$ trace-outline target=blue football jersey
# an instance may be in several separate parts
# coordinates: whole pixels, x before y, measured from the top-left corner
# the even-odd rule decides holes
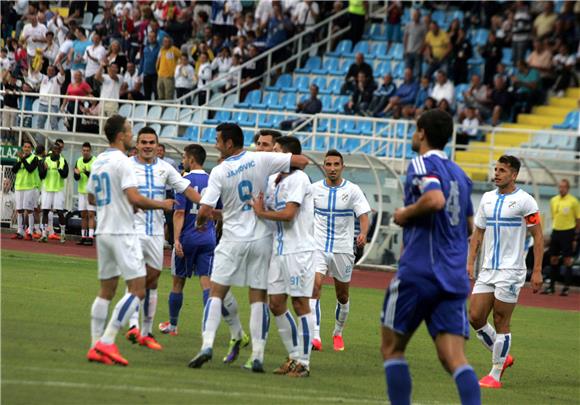
[[[189,200],[182,194],[178,193],[175,198],[176,202],[174,210],[185,210],[184,222],[180,239],[183,244],[186,241],[197,245],[208,244],[216,244],[216,236],[215,225],[213,221],[206,222],[206,229],[201,231],[196,229],[195,224],[199,205],[194,203]],[[209,175],[204,170],[193,170],[183,177],[191,182],[191,187],[201,194],[208,184]]]
[[[457,294],[467,294],[469,290],[469,282],[466,270],[468,247],[468,229],[467,218],[473,216],[473,208],[471,200],[472,183],[460,167],[448,159],[442,151],[433,150],[412,160],[408,168],[405,186],[405,206],[413,204],[426,192],[433,190],[442,190],[447,204],[444,209],[429,215],[413,219],[404,226],[403,235],[404,249],[400,259],[398,274],[399,279],[415,280],[420,279],[436,279],[446,292]]]

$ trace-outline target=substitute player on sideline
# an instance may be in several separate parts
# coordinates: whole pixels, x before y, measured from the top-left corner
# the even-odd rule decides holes
[[[78,191],[79,195],[78,200],[78,207],[81,212],[81,216],[82,220],[81,224],[81,238],[77,245],[85,245],[92,246],[94,239],[95,213],[95,207],[88,202],[86,187],[89,178],[92,165],[97,158],[91,154],[92,147],[88,141],[82,144],[82,156],[77,159],[74,170],[74,178],[78,183]]]
[[[130,317],[139,307],[139,302],[145,297],[145,287],[146,271],[138,234],[134,226],[135,219],[134,208],[172,210],[173,200],[160,201],[147,198],[139,194],[137,179],[133,168],[125,152],[131,146],[132,138],[131,126],[126,118],[119,115],[114,115],[106,120],[104,129],[111,147],[99,155],[93,165],[87,188],[90,204],[96,205],[98,221],[96,233],[99,237],[97,242],[98,276],[100,283],[100,291],[92,305],[91,314],[91,327],[92,345],[87,355],[88,360],[109,364],[128,365],[128,361],[119,353],[115,340],[117,333],[128,321]],[[126,280],[128,290],[115,307],[105,330],[109,305],[115,294],[120,274]]]
[[[250,290],[250,331],[252,342],[252,354],[245,366],[255,372],[263,372],[263,358],[268,329],[269,311],[266,303],[267,275],[272,249],[270,233],[267,223],[257,217],[249,204],[253,198],[258,196],[267,187],[267,176],[281,172],[289,172],[291,167],[304,168],[308,163],[306,156],[263,152],[251,152],[243,150],[244,138],[242,130],[237,124],[224,123],[217,126],[217,135],[216,146],[224,161],[212,170],[197,217],[197,226],[201,226],[212,217],[212,211],[220,198],[223,204],[223,235],[216,249],[211,279],[210,297],[205,308],[202,329],[203,343],[200,352],[189,362],[189,367],[198,368],[211,359],[215,335],[221,319],[222,302],[231,285],[248,286]]]
[[[405,185],[405,207],[397,209],[394,214],[394,222],[403,227],[403,247],[396,276],[388,287],[381,316],[382,330],[382,350],[389,398],[392,405],[406,405],[411,403],[411,377],[405,357],[406,347],[416,329],[424,320],[436,347],[439,358],[445,370],[453,376],[462,405],[481,405],[480,390],[476,374],[468,363],[464,353],[465,340],[470,335],[465,306],[469,288],[469,281],[465,271],[468,233],[472,226],[471,182],[458,165],[447,159],[443,149],[453,133],[453,121],[451,115],[439,110],[431,110],[421,115],[417,121],[417,129],[412,138],[412,149],[420,155],[409,163]]]
[[[135,216],[135,228],[139,234],[142,251],[147,270],[146,291],[142,307],[143,313],[141,329],[138,328],[139,314],[138,310],[133,314],[130,321],[130,328],[126,335],[127,340],[155,350],[162,350],[161,346],[155,339],[152,333],[153,320],[156,312],[158,297],[157,285],[163,267],[164,229],[164,213],[160,210],[147,210],[138,212]],[[139,192],[151,199],[160,201],[165,199],[167,186],[181,193],[183,193],[190,201],[199,202],[200,194],[190,186],[190,182],[182,177],[173,166],[157,156],[158,137],[154,129],[150,127],[144,127],[138,132],[136,148],[139,154],[129,159],[136,174]]]
[[[469,318],[478,338],[492,354],[492,371],[480,380],[480,386],[487,388],[501,388],[500,378],[505,370],[515,362],[509,353],[512,342],[510,327],[511,316],[515,308],[520,291],[525,282],[526,276],[525,251],[524,246],[528,230],[534,238],[534,264],[531,282],[534,293],[542,287],[542,264],[544,243],[538,206],[534,198],[524,191],[516,187],[515,183],[520,169],[520,161],[514,156],[504,155],[499,158],[494,169],[496,189],[485,193],[482,197],[475,219],[475,229],[470,242],[467,270],[470,278],[474,278],[474,264],[483,241],[483,263],[474,286],[470,302]],[[494,328],[486,321],[493,310]]]
[[[259,218],[276,221],[276,234],[274,240],[274,254],[271,260],[268,278],[268,290],[270,311],[274,314],[279,333],[288,353],[288,359],[273,373],[295,377],[308,377],[310,373],[311,335],[314,322],[309,303],[313,291],[314,281],[313,253],[314,249],[313,226],[313,215],[314,209],[310,178],[302,170],[292,170],[289,174],[283,173],[270,176],[266,199],[273,208],[267,211],[264,205],[264,196],[260,195],[253,203],[254,211]],[[301,145],[296,137],[284,136],[276,139],[274,152],[290,153],[297,155],[301,155]],[[287,296],[291,297],[292,305],[298,318],[298,327],[287,307]]]
[[[322,342],[320,336],[321,313],[320,306],[320,299],[323,277],[329,272],[334,279],[336,296],[337,300],[335,314],[335,327],[333,333],[333,346],[336,351],[344,351],[344,343],[342,334],[349,312],[350,305],[349,298],[349,289],[355,258],[353,244],[356,217],[360,222],[360,232],[356,241],[358,247],[365,247],[369,226],[368,214],[371,210],[369,204],[359,186],[343,178],[344,163],[342,155],[337,150],[329,150],[325,156],[324,163],[325,179],[312,184],[314,201],[314,234],[316,250],[313,257],[316,274],[314,291],[310,303],[312,311],[316,316],[312,343],[314,350],[322,350]]]
[[[183,194],[177,193],[173,217],[175,254],[172,265],[173,286],[169,296],[169,307],[170,321],[158,324],[160,331],[165,334],[178,335],[177,323],[183,300],[183,291],[186,280],[194,274],[198,276],[203,296],[202,302],[204,308],[209,297],[210,287],[210,278],[217,238],[214,220],[207,222],[205,229],[196,229],[195,223],[199,205],[188,201]],[[222,309],[222,316],[230,328],[231,337],[229,350],[223,361],[230,364],[238,358],[240,348],[249,345],[249,338],[244,332],[238,314],[238,304],[230,290],[229,290],[224,299]],[[182,162],[185,173],[184,178],[188,180],[195,191],[202,193],[207,186],[209,175],[202,169],[206,158],[206,150],[201,146],[194,143],[185,147]]]
[[[39,176],[42,181],[41,202],[42,217],[41,224],[42,235],[38,242],[46,242],[50,239],[59,240],[61,244],[66,242],[66,220],[64,214],[65,192],[65,180],[68,176],[69,172],[68,162],[61,154],[64,147],[56,141],[51,150],[51,153],[39,162]],[[48,229],[54,225],[49,222],[49,211],[56,211],[59,218],[60,230],[60,237],[54,233],[47,235]]]
[[[24,228],[24,218],[26,214],[28,221],[31,232],[34,224],[34,209],[38,199],[37,190],[36,188],[38,179],[38,169],[39,159],[32,153],[33,149],[32,141],[24,141],[22,144],[22,151],[18,152],[18,159],[16,164],[12,167],[12,171],[15,175],[15,195],[17,215],[17,232],[12,237],[12,239],[24,239],[25,235]]]

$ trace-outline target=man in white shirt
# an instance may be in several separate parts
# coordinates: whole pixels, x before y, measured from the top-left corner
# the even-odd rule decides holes
[[[139,307],[139,303],[145,296],[145,287],[146,271],[138,234],[134,227],[134,209],[172,209],[173,200],[158,201],[144,197],[139,193],[137,178],[125,151],[132,146],[132,127],[125,117],[114,115],[105,122],[104,131],[111,147],[98,156],[93,165],[87,188],[89,203],[96,206],[98,220],[96,232],[99,241],[97,245],[98,269],[98,277],[100,281],[100,291],[92,305],[91,314],[91,330],[92,344],[87,356],[88,361],[128,366],[128,362],[119,352],[114,340],[119,330],[127,323],[130,317]],[[119,276],[124,276],[128,290],[115,307],[105,330],[109,306],[117,287]]]
[[[317,3],[311,0],[305,0],[298,3],[294,9],[293,14],[293,21],[298,27],[307,28],[315,25],[319,14],[319,7]]]
[[[74,41],[74,34],[70,31],[66,33],[66,37],[64,41],[60,43],[60,45],[57,57],[55,60],[56,65],[62,64],[63,68],[67,70],[71,68],[71,64],[68,58],[68,54],[73,47]]]
[[[121,91],[120,95],[121,99],[138,100],[143,100],[144,96],[141,91],[142,83],[142,79],[140,74],[138,70],[133,62],[127,62],[127,68],[123,76],[123,84],[121,87]]]
[[[102,83],[100,95],[101,99],[113,99],[118,100],[120,96],[120,92],[123,79],[118,73],[118,67],[115,62],[108,67],[108,73],[103,75],[104,64],[100,66],[96,73],[95,78],[98,81]],[[109,117],[115,114],[119,110],[118,102],[107,100],[109,101],[102,101],[102,110],[104,116]]]
[[[274,314],[278,330],[288,354],[288,359],[273,373],[295,377],[307,377],[310,373],[311,336],[314,321],[309,304],[309,300],[313,293],[315,273],[313,265],[313,256],[315,243],[313,235],[313,215],[314,209],[310,178],[301,170],[292,170],[289,174],[281,173],[270,176],[266,197],[268,208],[264,207],[264,197],[259,197],[252,202],[254,210],[258,218],[275,221],[274,255],[271,260],[268,277],[268,290],[270,311]],[[274,148],[274,152],[301,154],[301,145],[297,138],[289,136],[277,138]],[[293,308],[298,318],[297,323],[287,307],[288,296],[290,296]]]
[[[46,34],[46,41],[47,39],[46,45],[43,50],[43,57],[48,60],[49,65],[54,64],[57,57],[59,53],[59,48],[58,44],[54,40],[54,34],[49,30]]]
[[[102,46],[101,41],[101,37],[99,33],[95,32],[92,38],[92,42],[93,44],[87,47],[84,53],[83,59],[86,64],[85,73],[85,77],[88,83],[91,84],[92,79],[98,71],[104,58],[106,57],[107,53],[106,49]]]
[[[492,354],[493,367],[489,374],[480,380],[480,386],[487,388],[501,388],[500,379],[504,371],[515,362],[509,353],[512,341],[510,322],[521,289],[524,285],[527,273],[524,248],[527,232],[530,232],[534,240],[534,264],[531,282],[534,294],[540,289],[543,283],[542,272],[542,262],[544,245],[538,205],[532,196],[520,189],[515,184],[520,167],[520,162],[515,156],[503,155],[498,160],[495,166],[495,183],[498,189],[484,193],[474,220],[474,230],[470,242],[467,269],[470,278],[474,279],[474,263],[483,244],[483,263],[474,286],[470,302],[469,319],[472,326],[476,331],[477,337]],[[488,315],[493,311],[494,327],[487,323]]]
[[[15,194],[12,188],[12,181],[8,178],[4,178],[2,191],[1,198],[1,222],[7,223],[10,227],[15,217],[16,209],[16,205]]]
[[[430,97],[434,98],[438,103],[445,98],[451,107],[453,107],[455,100],[455,92],[453,82],[449,81],[446,74],[443,70],[439,70],[436,74],[436,82],[431,91]]]
[[[28,16],[29,20],[29,24],[26,24],[23,29],[21,34],[26,43],[26,47],[29,63],[36,54],[36,49],[41,49],[45,46],[46,40],[45,36],[46,36],[47,29],[45,25],[39,23],[36,14],[31,14]]]
[[[179,98],[186,94],[190,92],[193,88],[195,77],[195,71],[193,67],[189,62],[186,54],[182,54],[180,58],[179,64],[176,66],[174,75],[175,79],[176,96]]]
[[[61,87],[65,79],[65,72],[61,64],[59,67],[59,72],[56,71],[56,67],[51,65],[47,69],[47,75],[42,75],[42,79],[40,85],[39,109],[38,124],[38,129],[44,129],[48,116],[41,113],[48,113],[49,111],[53,114],[59,113],[60,102],[60,98],[50,97],[47,96],[57,96],[61,94]],[[50,130],[58,130],[58,116],[54,115],[50,115]]]
[[[245,367],[255,372],[264,372],[263,360],[269,314],[267,302],[267,273],[272,251],[271,232],[267,223],[257,217],[249,204],[252,200],[265,190],[268,176],[281,172],[289,172],[292,166],[302,169],[309,163],[305,156],[299,155],[244,151],[244,133],[236,123],[224,123],[217,126],[217,134],[216,147],[220,152],[223,162],[212,170],[197,216],[197,227],[203,226],[208,219],[212,218],[218,199],[222,201],[223,234],[220,242],[215,251],[214,263],[212,272],[210,296],[205,309],[202,329],[203,343],[200,351],[189,363],[190,368],[199,368],[212,358],[215,336],[221,320],[222,301],[232,285],[250,287],[250,328],[252,343],[252,355]]]

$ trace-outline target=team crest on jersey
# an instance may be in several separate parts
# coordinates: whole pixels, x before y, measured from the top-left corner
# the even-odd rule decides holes
[[[349,195],[345,193],[345,194],[342,195],[341,198],[342,201],[345,202],[348,200]]]
[[[516,201],[510,201],[508,204],[508,208],[510,208],[510,209],[515,207],[516,205]]]

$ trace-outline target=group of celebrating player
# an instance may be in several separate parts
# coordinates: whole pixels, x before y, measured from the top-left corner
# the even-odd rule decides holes
[[[163,333],[176,334],[185,280],[194,274],[199,275],[204,297],[201,350],[189,363],[190,368],[199,368],[213,357],[214,340],[222,317],[230,326],[231,342],[223,361],[230,364],[238,357],[240,348],[252,342],[252,354],[243,367],[256,372],[264,372],[264,354],[271,312],[289,357],[273,372],[298,378],[310,375],[310,350],[321,350],[319,302],[322,278],[328,271],[333,276],[337,299],[333,349],[344,350],[342,331],[349,312],[349,285],[354,264],[353,241],[359,247],[366,245],[370,207],[360,187],[342,178],[343,158],[338,151],[328,151],[324,159],[325,179],[313,184],[303,170],[308,163],[297,138],[262,130],[257,138],[257,152],[243,150],[244,136],[240,126],[228,122],[218,125],[216,146],[222,161],[208,174],[203,171],[206,153],[200,145],[187,145],[183,155],[184,177],[180,176],[174,168],[155,157],[157,136],[151,128],[142,128],[137,138],[138,155],[129,159],[125,154],[132,141],[131,125],[119,115],[108,118],[104,130],[111,147],[94,161],[87,187],[89,202],[97,206],[98,264],[101,287],[91,309],[92,346],[88,353],[89,360],[109,364],[129,364],[114,344],[118,331],[133,318],[127,337],[154,350],[162,348],[151,333],[157,302],[157,283],[163,263],[163,211],[174,207],[175,241],[172,290],[169,297],[170,320],[158,326]],[[411,146],[420,155],[410,163],[405,184],[405,206],[394,211],[394,222],[403,227],[403,246],[397,274],[388,287],[382,311],[382,350],[389,397],[393,404],[409,404],[411,399],[411,377],[404,355],[407,343],[421,322],[425,320],[444,368],[454,377],[462,404],[480,404],[480,386],[498,388],[503,371],[512,364],[509,322],[525,277],[524,242],[528,230],[533,234],[535,259],[532,281],[534,291],[541,287],[541,252],[543,241],[537,204],[531,196],[515,186],[520,163],[514,156],[501,156],[495,167],[496,190],[484,194],[474,219],[469,178],[442,151],[454,130],[450,115],[435,109],[420,116]],[[469,335],[468,318],[483,343],[493,354],[493,368],[479,383],[464,354],[464,341]],[[231,286],[249,286],[250,316],[250,338],[243,332]],[[475,259],[483,243],[484,264],[475,285],[468,317],[466,305]],[[128,287],[106,325],[107,313],[121,274]],[[176,202],[164,198],[166,184],[177,190]],[[216,220],[222,222],[222,237],[216,246]],[[360,221],[360,234],[354,239],[355,217]],[[138,307],[143,306],[142,326],[138,329]],[[494,327],[486,322],[493,310]],[[296,318],[288,311],[289,296]]]

